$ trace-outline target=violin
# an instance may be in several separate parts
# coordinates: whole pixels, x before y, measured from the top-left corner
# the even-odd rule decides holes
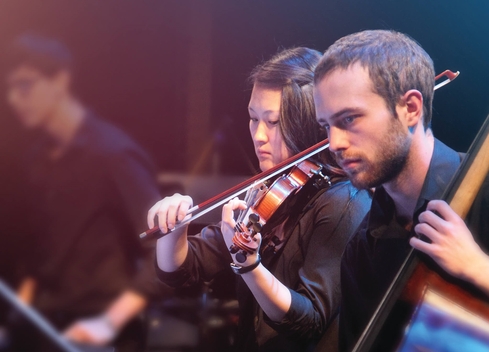
[[[331,182],[330,177],[322,173],[323,167],[310,161],[306,160],[295,165],[287,175],[283,175],[275,180],[270,187],[262,185],[244,199],[249,207],[245,211],[241,212],[235,227],[235,234],[233,238],[233,244],[229,249],[232,254],[236,254],[236,260],[241,263],[245,262],[248,255],[253,253],[258,250],[258,244],[253,239],[256,234],[260,232],[266,223],[277,211],[288,197],[298,193],[306,183],[315,180],[314,186],[320,187],[326,183],[330,186]],[[243,220],[248,219],[246,223]]]
[[[214,197],[191,208],[186,212],[193,215],[189,218],[184,220],[167,233],[163,234],[160,230],[158,225],[144,232],[139,235],[140,239],[155,238],[160,238],[205,214],[223,204],[254,187],[258,184],[262,183],[299,164],[307,159],[329,147],[329,141],[326,139],[287,159],[272,168],[261,173],[219,194]],[[300,174],[294,173],[293,178],[294,182],[298,182],[304,176],[299,176]],[[199,213],[193,214],[196,210],[201,210]],[[267,201],[263,204],[269,204]]]

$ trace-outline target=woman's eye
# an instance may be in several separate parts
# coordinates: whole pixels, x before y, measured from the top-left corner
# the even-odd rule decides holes
[[[257,121],[257,118],[251,117],[250,116],[250,121],[255,122]]]
[[[279,124],[279,120],[274,120],[276,121],[269,121],[269,124],[272,125],[278,125]]]

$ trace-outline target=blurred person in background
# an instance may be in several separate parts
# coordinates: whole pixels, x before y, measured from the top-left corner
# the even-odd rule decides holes
[[[101,119],[74,96],[72,89],[73,68],[71,54],[64,44],[56,40],[31,34],[25,34],[18,37],[5,54],[7,101],[23,127],[31,133],[32,144],[24,161],[26,175],[29,181],[25,188],[30,210],[14,221],[26,222],[26,231],[22,236],[22,259],[13,264],[23,272],[18,294],[20,299],[36,308],[69,339],[80,343],[96,345],[115,345],[118,351],[138,351],[144,348],[144,333],[140,314],[157,290],[154,266],[154,242],[141,243],[137,235],[144,229],[147,209],[160,198],[152,163],[145,152],[122,131]],[[14,350],[36,350],[41,343],[29,335],[32,330],[13,329]],[[18,330],[24,338],[16,339]]]
[[[321,342],[325,351],[337,350],[336,321],[340,300],[340,258],[347,241],[370,206],[368,191],[356,191],[326,150],[312,158],[332,182],[308,183],[297,193],[288,197],[283,206],[267,222],[256,238],[258,249],[243,260],[238,257],[242,252],[229,253],[235,231],[234,210],[244,210],[245,204],[236,198],[223,207],[221,223],[205,227],[198,236],[187,236],[188,224],[178,228],[157,241],[157,262],[159,278],[170,286],[187,287],[212,278],[226,270],[237,273],[237,291],[240,315],[236,349],[242,351],[311,351],[322,335],[326,336]],[[323,140],[325,135],[316,121],[312,92],[313,71],[321,56],[319,52],[306,48],[295,48],[282,51],[255,69],[250,77],[253,88],[249,105],[249,128],[261,170],[265,171],[294,155]],[[164,234],[184,219],[193,202],[190,197],[176,194],[157,202],[148,213],[148,225],[152,227],[157,224]]]

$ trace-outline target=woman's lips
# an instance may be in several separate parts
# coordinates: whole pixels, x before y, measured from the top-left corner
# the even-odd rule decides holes
[[[266,151],[260,150],[258,150],[257,153],[258,156],[261,157],[267,157],[271,155],[272,154]]]

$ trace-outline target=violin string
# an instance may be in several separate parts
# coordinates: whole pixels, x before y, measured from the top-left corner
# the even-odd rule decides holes
[[[251,207],[255,202],[258,194],[259,190],[260,189],[256,188],[261,182],[255,182],[251,190],[247,192],[244,200],[247,206],[246,209],[241,210],[238,217],[237,222],[243,222]]]
[[[243,222],[245,215],[245,214],[248,210],[250,207],[250,199],[252,195],[255,191],[256,190],[252,188],[251,190],[246,193],[244,200],[247,206],[246,209],[241,209],[237,218],[236,222],[239,223]]]

